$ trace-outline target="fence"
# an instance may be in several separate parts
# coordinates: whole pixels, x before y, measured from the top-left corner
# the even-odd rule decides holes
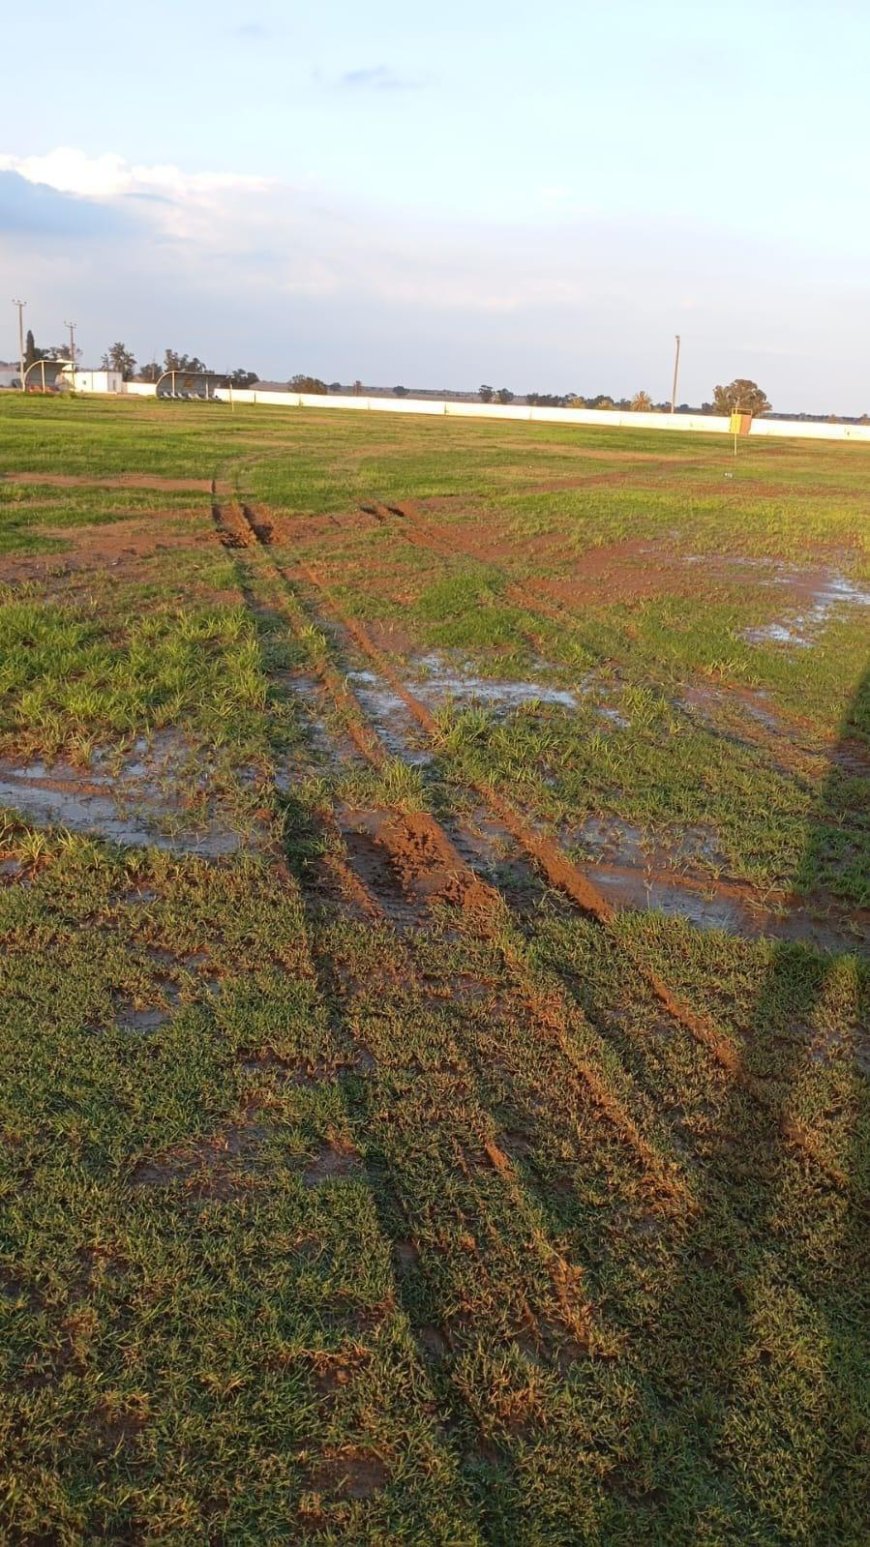
[[[251,389],[217,388],[214,397],[225,402],[294,408],[453,417],[652,430],[665,432],[728,434],[731,423],[727,416],[559,408],[461,401],[333,395],[313,395]],[[779,420],[768,418],[751,420],[750,435],[825,440],[847,440],[870,443],[870,425]],[[123,393],[139,396],[156,396],[154,384],[131,382],[123,384]]]

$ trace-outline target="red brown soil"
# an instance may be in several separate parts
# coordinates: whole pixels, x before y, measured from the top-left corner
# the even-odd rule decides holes
[[[360,1162],[357,1153],[349,1143],[334,1138],[322,1147],[315,1159],[310,1162],[303,1173],[303,1183],[308,1189],[313,1189],[334,1178],[347,1178],[359,1172]]]
[[[378,901],[388,903],[390,893],[401,900],[426,905],[443,903],[477,912],[491,911],[496,902],[495,894],[463,860],[440,825],[426,813],[381,812],[349,813],[342,824],[346,843],[363,879]]]
[[[401,531],[409,541],[447,557],[458,552],[507,568],[520,557],[524,565],[538,557],[548,566],[559,565],[565,572],[558,578],[541,577],[512,582],[508,594],[526,606],[554,617],[553,608],[571,611],[587,605],[635,604],[658,597],[733,597],[760,585],[775,588],[776,600],[796,609],[810,609],[831,577],[830,569],[760,559],[747,568],[744,555],[695,555],[659,547],[650,541],[624,540],[578,552],[563,536],[545,533],[523,538],[521,551],[508,537],[478,537],[468,528],[431,522],[415,502],[406,501],[390,506],[372,506],[382,520],[384,514],[402,517]],[[833,562],[845,552],[842,542],[836,546],[814,545]]]
[[[328,1494],[342,1498],[363,1500],[371,1498],[385,1487],[389,1479],[388,1471],[383,1461],[374,1454],[356,1450],[342,1452],[339,1456],[325,1458],[316,1465],[309,1478],[311,1490],[315,1493]]]
[[[111,523],[71,528],[40,528],[49,536],[63,540],[64,549],[40,555],[11,553],[0,558],[0,579],[10,582],[37,581],[90,571],[98,574],[109,568],[122,570],[125,578],[133,578],[137,568],[136,561],[149,558],[159,552],[192,546],[193,534],[165,529],[160,525],[161,513],[156,513],[144,522],[140,515]],[[171,512],[172,519],[183,513]],[[200,516],[201,512],[183,512]]]
[[[415,642],[410,633],[399,624],[390,622],[376,621],[368,625],[370,636],[377,647],[385,652],[403,656],[411,655],[415,647]]]
[[[170,492],[182,492],[186,491],[206,493],[211,492],[211,480],[205,479],[166,477],[160,475],[138,474],[123,474],[112,477],[88,475],[8,472],[0,476],[4,481],[18,484],[39,485],[49,487],[87,487],[117,489],[134,489]]]

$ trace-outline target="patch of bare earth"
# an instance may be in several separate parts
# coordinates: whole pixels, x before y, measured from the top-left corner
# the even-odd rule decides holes
[[[75,528],[40,526],[40,534],[63,543],[63,551],[38,555],[11,553],[0,558],[0,578],[8,583],[62,581],[70,577],[85,577],[89,574],[99,577],[111,570],[120,578],[131,581],[143,576],[142,563],[161,553],[191,547],[192,534],[170,529],[161,522],[174,522],[181,517],[201,519],[202,511],[186,510],[163,513],[155,512],[145,521],[139,516],[120,519],[115,522]]]
[[[244,1193],[252,1186],[259,1147],[267,1136],[266,1127],[253,1120],[253,1111],[243,1123],[228,1126],[212,1136],[187,1146],[180,1146],[158,1157],[140,1160],[131,1172],[130,1183],[134,1189],[180,1187],[195,1197],[229,1200]]]
[[[344,1139],[334,1138],[323,1145],[316,1156],[303,1171],[303,1184],[311,1190],[335,1179],[346,1179],[361,1173],[361,1163],[358,1155],[351,1144]]]
[[[369,624],[369,632],[372,639],[378,648],[386,652],[402,656],[409,656],[415,648],[415,642],[411,634],[399,624],[389,621],[376,621]]]
[[[357,1449],[348,1449],[335,1456],[327,1456],[317,1463],[310,1473],[310,1486],[315,1493],[328,1495],[339,1498],[362,1500],[369,1499],[381,1491],[388,1484],[389,1474],[385,1463],[373,1453]]]
[[[439,824],[425,812],[406,815],[382,811],[345,810],[338,817],[350,864],[387,916],[406,927],[421,922],[431,904],[444,904],[474,911],[486,910],[492,903],[492,894],[460,856]]]

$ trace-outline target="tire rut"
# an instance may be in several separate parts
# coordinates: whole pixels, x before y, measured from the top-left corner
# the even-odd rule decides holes
[[[510,936],[511,911],[499,889],[484,878],[464,859],[441,823],[426,813],[410,816],[396,812],[377,835],[392,850],[386,864],[409,884],[408,855],[429,847],[428,862],[436,855],[443,878],[433,878],[426,861],[416,875],[410,892],[425,890],[428,901],[458,904],[499,948],[506,966],[528,1000],[540,1034],[555,1043],[586,1084],[595,1105],[635,1156],[655,1200],[683,1210],[692,1203],[677,1159],[664,1159],[630,1115],[631,1097],[628,1088],[622,1097],[612,1089],[612,1075],[577,1050],[571,1021],[579,1012],[562,986],[554,981],[543,990],[525,963],[520,942]],[[362,629],[333,606],[328,610],[343,633],[349,633],[365,656],[374,661],[391,687],[433,739],[440,735],[434,717],[397,678]],[[292,627],[324,623],[312,607],[310,616],[298,600],[301,577],[321,596],[324,591],[307,565],[291,572],[273,558],[257,535],[250,506],[241,507],[245,525],[272,570],[289,589],[287,612]],[[352,710],[360,733],[354,738],[376,771],[382,769],[387,759],[376,733],[368,727],[347,682],[330,663],[321,663],[324,686]],[[398,910],[385,889],[377,890],[377,866],[355,872],[388,916]],[[553,881],[523,838],[527,835],[521,824],[501,822],[538,864],[549,884]],[[499,821],[501,816],[486,790],[478,791]],[[361,861],[360,845],[349,863]]]
[[[742,1054],[737,1044],[706,1015],[695,1010],[671,989],[663,977],[634,954],[623,939],[621,944],[668,1015],[675,1019],[707,1052],[724,1073],[742,1089],[769,1116],[779,1124],[783,1144],[804,1154],[837,1189],[848,1190],[849,1180],[843,1169],[831,1165],[822,1155],[809,1132],[781,1114],[760,1081],[744,1068]],[[474,784],[476,792],[543,873],[550,885],[569,897],[573,903],[602,926],[612,931],[617,914],[612,904],[554,840],[541,833],[489,783],[481,781]],[[312,567],[300,562],[299,569],[323,601],[324,606],[371,661],[417,719],[424,731],[437,741],[442,733],[431,710],[403,683],[384,654],[370,638],[364,624],[347,616]],[[384,507],[393,513],[401,507]]]

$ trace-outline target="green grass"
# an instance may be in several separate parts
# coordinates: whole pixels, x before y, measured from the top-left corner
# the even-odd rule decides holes
[[[40,759],[65,780],[175,748],[160,777],[179,832],[204,809],[240,836],[239,851],[216,860],[34,826],[12,807],[0,815],[0,1532],[10,1541],[355,1542],[811,1547],[864,1541],[870,1468],[870,1123],[866,930],[848,950],[707,930],[653,911],[623,911],[605,928],[546,886],[511,848],[485,872],[501,897],[487,918],[363,869],[382,918],[340,876],[367,856],[354,809],[397,823],[429,811],[466,838],[490,788],[541,832],[588,858],[585,820],[629,822],[652,848],[709,883],[724,875],[758,898],[796,890],[834,920],[870,905],[870,717],[864,607],[834,609],[805,648],[749,643],[744,631],[786,616],[785,591],[745,558],[867,577],[866,454],[860,446],[740,445],[681,436],[175,404],[12,399],[0,401],[0,471],[219,477],[277,520],[272,547],[229,549],[217,543],[208,494],[0,484],[0,753],[8,764]],[[423,692],[434,652],[453,673],[563,686],[577,705],[440,702],[428,762],[408,761],[424,738],[397,716],[380,767],[366,765],[352,739],[375,711],[353,711],[334,684],[372,664],[341,630],[334,607],[373,630],[406,682]],[[418,501],[426,535],[358,512],[371,501]],[[590,590],[587,554],[613,550],[613,582]],[[614,544],[646,545],[634,569]],[[302,558],[327,590],[299,577]]]

